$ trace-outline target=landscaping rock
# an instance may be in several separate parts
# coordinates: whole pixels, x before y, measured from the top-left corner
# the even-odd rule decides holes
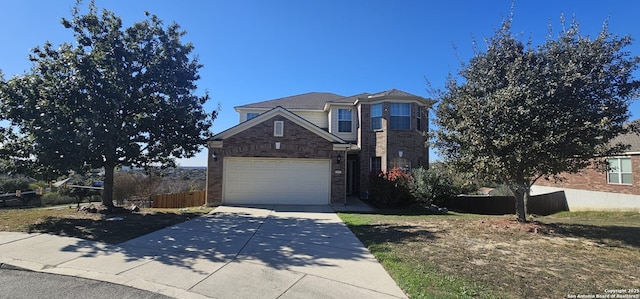
[[[82,206],[78,209],[78,211],[88,213],[96,213],[98,212],[98,208],[97,208],[92,204],[88,205]]]

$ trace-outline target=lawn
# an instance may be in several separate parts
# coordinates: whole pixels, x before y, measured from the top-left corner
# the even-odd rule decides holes
[[[515,216],[484,216],[464,214],[406,216],[401,213],[371,214],[355,214],[343,213],[339,215],[382,264],[410,298],[566,298],[572,295],[590,295],[606,294],[605,290],[618,289],[640,289],[640,213],[582,212],[565,212],[534,219],[533,223],[521,224],[514,221]]]
[[[26,209],[0,209],[0,231],[28,232],[33,233],[47,233],[79,238],[112,244],[120,243],[175,224],[189,220],[211,211],[211,208],[200,209],[196,207],[187,209],[143,209],[139,212],[108,215],[99,213],[80,212],[73,208],[51,209],[40,209],[36,208]]]

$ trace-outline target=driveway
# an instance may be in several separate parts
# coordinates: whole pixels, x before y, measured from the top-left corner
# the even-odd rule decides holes
[[[120,283],[175,297],[232,298],[405,298],[404,294],[377,261],[338,217],[329,206],[266,206],[240,207],[220,206],[210,214],[114,246],[77,239],[58,237],[66,240],[46,244],[36,241],[39,235],[4,244],[0,234],[0,261],[44,272],[57,273]],[[35,254],[40,245],[39,251],[52,250],[51,256]],[[14,257],[2,258],[6,252],[13,252]],[[46,239],[52,236],[41,236]]]

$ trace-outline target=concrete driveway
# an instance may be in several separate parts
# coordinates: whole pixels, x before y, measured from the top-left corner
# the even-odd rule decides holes
[[[215,209],[212,214],[189,221],[113,246],[84,240],[35,234],[23,238],[13,235],[0,234],[0,262],[44,272],[63,274],[119,283],[175,297],[192,298],[405,298],[404,294],[377,261],[337,216],[329,206],[271,206],[237,207],[222,206]]]

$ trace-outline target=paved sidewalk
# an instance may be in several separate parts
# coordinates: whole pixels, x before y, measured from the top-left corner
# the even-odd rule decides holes
[[[233,207],[223,206],[217,208],[210,214],[116,245],[109,245],[79,239],[42,234],[0,233],[0,263],[42,272],[74,276],[116,283],[179,298],[407,298],[377,261],[337,216],[329,206],[275,206]]]

